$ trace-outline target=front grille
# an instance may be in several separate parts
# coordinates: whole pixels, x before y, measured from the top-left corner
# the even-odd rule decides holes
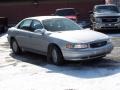
[[[103,22],[107,23],[108,22],[117,22],[119,20],[116,18],[103,18],[102,21]]]
[[[119,27],[115,26],[117,27],[100,27],[103,29],[119,29]]]
[[[104,46],[107,44],[107,41],[103,41],[99,42],[95,42],[90,44],[90,48],[96,48]]]

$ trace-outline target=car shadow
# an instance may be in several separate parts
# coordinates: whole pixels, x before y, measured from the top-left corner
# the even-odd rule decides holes
[[[17,55],[13,53],[10,53],[10,56],[17,60],[17,61],[20,61],[32,64],[40,66],[45,66],[47,64],[46,57],[42,55],[32,53],[28,52],[25,52],[20,55]],[[19,63],[20,62],[18,62],[18,63]]]
[[[47,70],[46,74],[47,73],[57,73],[66,75],[78,78],[88,78],[86,79],[96,78],[105,77],[119,73],[120,73],[120,62],[112,60],[113,59],[105,58],[97,60],[89,61],[79,61],[75,62],[71,61],[66,61],[64,65],[62,66],[58,66],[50,64],[47,63],[46,58],[45,56],[40,55],[26,52],[26,53],[23,54],[19,56],[20,55],[16,55],[12,53],[10,53],[10,56],[14,58],[19,61],[25,62],[39,66],[43,68],[46,68]]]
[[[4,36],[6,33],[0,33],[0,37]]]

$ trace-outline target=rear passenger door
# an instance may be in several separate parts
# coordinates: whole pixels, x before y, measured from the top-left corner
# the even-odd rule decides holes
[[[31,28],[32,20],[31,19],[28,19],[24,20],[18,25],[17,30],[18,33],[16,34],[16,38],[20,46],[24,47],[25,48],[31,48],[29,46],[30,42],[29,41],[31,37],[31,33],[33,32]]]

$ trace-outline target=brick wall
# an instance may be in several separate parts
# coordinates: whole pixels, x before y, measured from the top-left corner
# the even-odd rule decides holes
[[[63,8],[70,7],[78,9],[78,10],[80,14],[80,19],[87,19],[88,17],[88,11],[90,11],[93,7],[95,4],[99,4],[104,3],[104,0],[94,0],[86,1],[86,0],[82,2],[68,2],[70,3],[66,2],[62,3],[63,2],[39,2],[39,4],[35,4],[30,2],[24,3],[0,3],[0,17],[7,17],[8,19],[8,23],[11,24],[17,23],[19,21],[24,18],[33,16],[48,15],[52,15],[50,14],[54,13],[55,9],[58,8]]]

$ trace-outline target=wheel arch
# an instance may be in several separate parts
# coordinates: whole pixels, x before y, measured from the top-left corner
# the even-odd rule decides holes
[[[51,47],[55,46],[61,50],[60,46],[54,43],[51,43],[48,45],[48,49],[47,49],[48,51]]]
[[[48,63],[50,63],[61,66],[62,65],[64,64],[64,59],[63,54],[60,47],[58,47],[60,46],[54,43],[50,43],[52,44],[49,44],[47,54],[47,59]],[[57,48],[56,49],[58,53],[59,59],[57,59],[57,63],[56,61],[55,63],[51,56],[51,52],[53,48]]]
[[[62,51],[60,47],[60,46],[54,43],[50,43],[48,46],[47,52],[49,53],[49,50],[53,48],[51,47],[55,47],[54,46],[58,48],[60,51],[63,57],[63,55]]]

